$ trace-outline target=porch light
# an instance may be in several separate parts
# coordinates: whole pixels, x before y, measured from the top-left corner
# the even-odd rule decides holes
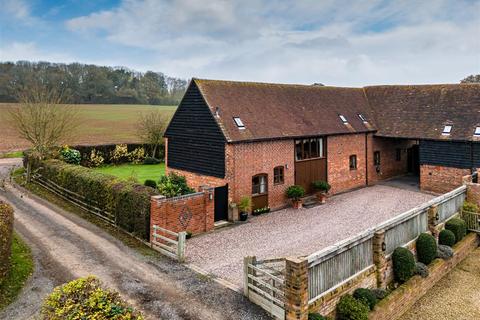
[[[381,247],[383,252],[387,251],[386,250],[386,243],[384,242],[382,242]]]

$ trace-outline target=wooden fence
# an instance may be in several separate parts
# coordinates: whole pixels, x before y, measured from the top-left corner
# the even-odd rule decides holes
[[[251,301],[258,305],[268,312],[277,319],[285,319],[285,258],[275,259],[269,259],[257,261],[255,257],[244,257],[244,294]]]
[[[186,232],[181,232],[177,233],[160,227],[156,225],[153,225],[153,230],[151,242],[153,248],[165,255],[180,262],[185,262],[186,237]]]

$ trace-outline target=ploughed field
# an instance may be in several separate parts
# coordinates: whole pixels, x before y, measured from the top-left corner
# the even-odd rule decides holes
[[[69,145],[82,144],[132,143],[135,142],[140,142],[136,134],[136,125],[139,115],[156,109],[160,109],[171,117],[177,107],[173,106],[130,105],[108,105],[90,104],[88,105],[72,105],[78,109],[80,123],[75,135],[67,142]],[[13,107],[19,107],[19,105],[14,103],[0,103],[0,153],[25,149],[29,147],[28,142],[18,137],[15,131],[8,122],[7,113],[7,109]]]

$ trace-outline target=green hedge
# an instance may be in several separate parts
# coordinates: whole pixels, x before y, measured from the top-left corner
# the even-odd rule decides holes
[[[435,238],[431,235],[426,233],[421,233],[416,242],[416,249],[418,261],[427,265],[431,263],[435,258],[437,254],[437,246]]]
[[[449,230],[445,229],[439,233],[439,244],[442,245],[446,245],[452,247],[455,243],[455,236],[453,232]]]
[[[415,269],[415,260],[413,255],[408,249],[401,247],[397,247],[392,254],[393,268],[395,280],[401,283],[405,282],[413,276]]]
[[[45,178],[71,191],[84,197],[86,203],[112,213],[118,226],[135,235],[149,241],[150,227],[150,197],[156,193],[153,189],[136,183],[121,181],[114,176],[105,174],[80,166],[67,164],[59,160],[46,160],[41,163],[39,173]]]
[[[373,310],[374,307],[377,303],[377,299],[375,295],[370,289],[366,288],[357,288],[353,293],[353,297],[358,300],[363,302],[369,306],[370,310]]]
[[[142,320],[143,316],[137,311],[122,300],[119,294],[115,291],[103,288],[101,282],[93,276],[77,279],[54,289],[53,293],[46,298],[41,309],[40,319],[45,320],[84,319],[105,319],[128,320]]]
[[[14,218],[13,211],[12,207],[8,204],[0,200],[0,284],[4,278],[7,274],[10,268],[11,251],[13,234],[13,224]]]
[[[362,301],[355,299],[352,295],[347,294],[347,295],[342,296],[339,302],[336,307],[337,320],[368,320],[369,311],[370,311],[369,307]]]
[[[456,243],[462,240],[465,235],[467,230],[465,221],[459,218],[453,218],[448,221],[447,221],[445,225],[445,229],[449,230],[454,233],[455,237],[455,241]]]

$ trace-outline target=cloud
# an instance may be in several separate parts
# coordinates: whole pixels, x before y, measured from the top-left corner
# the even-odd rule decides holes
[[[320,82],[337,85],[360,85],[382,83],[456,82],[468,74],[480,71],[480,36],[479,1],[442,0],[432,1],[383,1],[379,0],[361,1],[308,0],[298,1],[274,0],[175,0],[124,0],[118,7],[71,19],[66,22],[67,28],[83,37],[83,42],[90,39],[105,40],[113,46],[140,52],[139,59],[124,58],[124,64],[143,69],[157,69],[173,75],[283,82]]]
[[[13,62],[21,60],[36,61],[68,62],[72,62],[76,60],[69,55],[64,53],[60,53],[50,52],[50,50],[46,51],[39,49],[35,42],[14,42],[4,46],[0,46],[0,61],[8,61]]]
[[[38,19],[31,14],[31,8],[30,4],[23,0],[0,0],[0,8],[2,8],[2,12],[0,15],[7,19],[13,19],[18,22],[20,22],[27,25],[31,25],[39,21]]]

